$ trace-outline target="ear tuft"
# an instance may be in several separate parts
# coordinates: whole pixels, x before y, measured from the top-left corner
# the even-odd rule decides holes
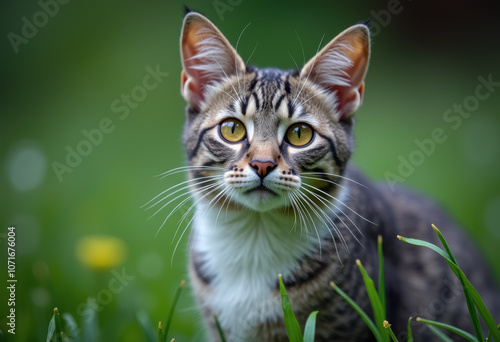
[[[370,36],[368,26],[359,24],[349,28],[340,34],[328,44],[314,57],[305,65],[301,72],[301,77],[307,78],[320,85],[335,96],[336,100],[335,105],[340,120],[344,120],[352,117],[361,104],[364,90],[364,78],[367,70],[370,52]]]
[[[181,37],[181,55],[183,70],[181,78],[181,92],[184,97],[190,106],[197,110],[199,110],[206,96],[208,87],[221,81],[244,70],[244,63],[221,32],[206,18],[200,14],[195,12],[190,12],[185,16]]]

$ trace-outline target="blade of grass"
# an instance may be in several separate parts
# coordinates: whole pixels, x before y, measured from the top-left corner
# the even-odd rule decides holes
[[[383,324],[384,328],[388,330],[390,336],[393,342],[398,342],[398,341],[392,330],[391,325],[392,324],[389,324],[387,320],[384,320]]]
[[[454,271],[457,276],[461,282],[464,289],[464,293],[472,322],[476,335],[479,340],[483,341],[484,339],[482,334],[482,330],[480,324],[476,309],[474,305],[469,292],[464,285],[465,274],[462,278],[461,272]],[[450,265],[450,262],[459,267],[457,262],[446,240],[438,228],[432,223],[432,228],[433,228],[450,258],[448,262]],[[449,266],[453,269],[451,265]]]
[[[410,317],[407,324],[407,342],[413,342],[413,337],[412,333],[411,324],[412,317]]]
[[[332,282],[330,282],[330,286],[342,297],[349,303],[362,319],[369,328],[374,336],[375,336],[376,340],[380,342],[383,341],[382,337],[374,322],[371,319],[358,304],[353,301],[348,295]]]
[[[59,314],[58,308],[54,308],[54,313],[55,331],[55,341],[58,342],[62,342],[62,332],[60,323]]]
[[[378,294],[373,281],[369,276],[359,260],[356,260],[356,263],[362,275],[367,293],[369,297],[374,315],[375,321],[383,341],[389,341],[388,330],[384,327],[385,313]]]
[[[54,314],[49,322],[48,331],[46,339],[46,342],[51,342],[54,336],[55,330],[55,314]]]
[[[215,323],[221,339],[221,342],[226,342],[225,334],[224,333],[216,315],[214,315],[214,317]]]
[[[424,241],[413,239],[409,239],[398,236],[399,239],[408,243],[421,246],[427,247],[441,254],[447,261],[450,267],[462,284],[466,301],[477,338],[482,341],[484,340],[480,326],[478,316],[476,311],[476,307],[496,341],[500,341],[500,332],[496,327],[496,323],[481,298],[477,291],[470,283],[461,269],[456,264],[452,262],[447,253],[442,250],[438,247],[430,243]]]
[[[378,245],[377,243],[378,250],[379,264],[378,285],[378,292],[380,300],[382,304],[384,315],[385,317],[386,311],[385,289],[385,279],[384,264],[383,251],[382,244],[383,240],[381,235],[379,235],[378,238]]]
[[[491,341],[491,337],[492,333],[490,330],[489,333],[486,339],[487,342],[490,342]],[[499,329],[500,331],[500,323],[497,327],[497,329]]]
[[[416,319],[417,321],[425,323],[425,324],[434,326],[446,329],[453,332],[458,335],[472,342],[479,342],[479,341],[476,337],[469,333],[463,330],[453,326],[443,323],[425,319],[421,319],[420,317]]]
[[[186,281],[182,280],[179,285],[175,293],[174,297],[169,313],[166,323],[164,333],[163,331],[164,341],[167,342],[168,340],[168,334],[172,319],[173,319],[174,312],[181,293],[185,285]]]
[[[429,330],[432,332],[443,341],[448,342],[454,342],[454,341],[442,332],[437,328],[431,325],[428,325]]]
[[[316,319],[318,312],[319,311],[313,311],[309,316],[306,322],[304,332],[303,342],[314,342],[315,337]]]
[[[159,321],[158,328],[158,342],[163,342],[164,340],[163,335],[163,331],[161,323],[161,321]]]
[[[285,324],[288,336],[290,342],[302,342],[303,336],[301,331],[300,326],[294,313],[292,307],[291,303],[282,280],[282,276],[281,274],[278,276],[279,280],[279,285],[281,297],[282,304],[282,308],[284,315]]]
[[[442,244],[449,256],[451,261],[456,265],[458,266],[458,264],[447,242],[442,234],[438,228],[433,224],[431,224],[431,225],[433,229],[436,233]]]
[[[407,243],[414,245],[426,247],[436,252],[441,255],[446,259],[451,261],[448,255],[445,251],[433,244],[422,240],[403,237],[399,235],[396,235],[398,239]]]

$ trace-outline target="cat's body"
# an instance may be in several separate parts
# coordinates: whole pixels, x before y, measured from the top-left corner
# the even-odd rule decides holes
[[[184,133],[191,190],[194,196],[196,211],[190,245],[190,279],[213,340],[217,341],[219,336],[212,317],[216,314],[229,341],[287,341],[278,287],[278,274],[282,274],[295,312],[302,327],[311,311],[319,310],[315,341],[369,341],[373,338],[368,328],[351,308],[328,284],[333,281],[371,314],[365,287],[355,263],[359,258],[370,275],[376,277],[378,265],[377,252],[377,235],[383,236],[385,255],[388,317],[396,334],[404,333],[409,316],[419,316],[451,323],[470,330],[465,302],[453,275],[442,258],[429,250],[408,245],[396,239],[397,234],[438,243],[429,224],[436,224],[454,247],[460,265],[495,313],[500,313],[500,305],[488,273],[466,238],[454,228],[454,224],[432,203],[406,190],[394,190],[371,183],[348,163],[353,145],[353,114],[361,103],[369,54],[369,33],[365,26],[357,25],[345,31],[330,43],[300,71],[248,68],[216,27],[201,15],[192,12],[186,16],[181,41],[183,63],[182,92],[188,103]],[[426,331],[414,340],[429,339]]]

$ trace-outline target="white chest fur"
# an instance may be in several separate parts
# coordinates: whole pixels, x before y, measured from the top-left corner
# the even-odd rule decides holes
[[[294,225],[294,218],[275,212],[258,213],[250,211],[227,212],[214,209],[195,217],[192,248],[200,255],[205,266],[204,271],[213,277],[211,297],[203,299],[215,314],[216,313],[222,326],[231,330],[235,340],[246,340],[255,325],[262,321],[275,320],[282,316],[279,297],[272,295],[280,272],[285,277],[295,269],[302,258],[318,246],[318,233],[320,237],[325,232],[308,232],[300,227],[298,223]]]

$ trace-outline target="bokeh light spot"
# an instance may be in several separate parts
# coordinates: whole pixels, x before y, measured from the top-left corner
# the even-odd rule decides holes
[[[12,186],[19,191],[26,191],[31,190],[40,185],[46,173],[47,165],[47,160],[39,145],[33,142],[24,141],[16,144],[11,150],[7,162],[8,177]]]
[[[119,238],[108,236],[86,236],[79,240],[76,247],[76,253],[78,258],[84,265],[97,270],[105,270],[116,266],[124,260],[126,253],[126,247],[124,242]]]

